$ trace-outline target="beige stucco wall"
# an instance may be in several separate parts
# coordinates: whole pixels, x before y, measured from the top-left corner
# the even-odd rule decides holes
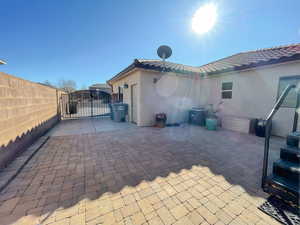
[[[143,126],[149,126],[154,124],[155,114],[160,113],[167,113],[167,123],[177,123],[186,122],[188,119],[188,110],[194,107],[200,106],[199,95],[200,97],[200,88],[199,81],[192,77],[173,73],[163,73],[165,74],[155,72],[143,71],[141,73],[141,103],[140,107],[141,117],[140,124]],[[156,83],[153,82],[154,78],[158,80]]]
[[[221,99],[221,88],[222,82],[229,81],[233,81],[233,86],[232,99],[222,99],[223,103],[221,107],[221,115],[228,115],[240,117],[255,118],[265,118],[272,108],[276,100],[277,96],[279,80],[280,77],[300,75],[300,62],[288,63],[274,66],[272,66],[240,72],[234,72],[215,76],[209,78],[201,79],[201,89],[202,103],[210,103],[217,104]],[[290,132],[292,128],[294,109],[290,108],[281,108],[274,117],[273,124],[273,134],[281,136],[284,136]]]
[[[21,137],[48,120],[54,117],[58,114],[58,102],[57,96],[61,92],[57,93],[56,89],[28,81],[0,72],[0,146],[4,147],[10,143]]]
[[[114,93],[117,93],[117,86],[128,82],[129,86],[133,83],[138,83],[138,125],[143,126],[149,126],[154,124],[154,114],[162,112],[166,113],[168,117],[168,123],[182,122],[187,121],[188,111],[191,107],[196,107],[211,104],[215,106],[222,100],[220,117],[229,116],[244,118],[265,118],[272,108],[276,100],[277,96],[279,77],[300,75],[300,61],[287,63],[263,67],[245,71],[226,73],[214,76],[198,78],[171,73],[161,73],[152,71],[140,70],[136,71],[113,85],[114,89]],[[281,108],[273,119],[273,134],[283,136],[289,133],[292,128],[294,109],[288,108]],[[221,84],[226,81],[233,81],[233,86],[232,99],[221,99]],[[131,99],[130,88],[124,90],[124,101],[130,105]],[[158,82],[154,84],[153,79],[158,78]]]
[[[141,97],[141,87],[140,83],[141,71],[137,70],[134,70],[127,76],[113,83],[112,87],[113,91],[113,93],[118,93],[118,87],[124,87],[125,82],[127,85],[128,83],[128,88],[124,89],[123,90],[123,102],[128,104],[129,108],[128,109],[128,116],[129,116],[128,120],[131,121],[132,121],[131,101],[132,101],[131,96],[131,86],[133,85],[137,85],[137,125],[141,125],[140,122],[141,118],[141,114],[140,110],[141,110],[140,104],[141,100],[140,95]]]

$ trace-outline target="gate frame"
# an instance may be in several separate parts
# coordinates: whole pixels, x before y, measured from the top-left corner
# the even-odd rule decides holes
[[[79,90],[77,91],[61,95],[60,100],[61,119],[81,118],[90,117],[99,117],[110,116],[111,112],[110,103],[111,105],[112,98],[111,94],[104,91],[98,90]],[[70,111],[71,106],[71,102],[75,102],[76,113]],[[87,105],[88,109],[85,110],[78,113],[78,109],[84,109]],[[97,113],[97,109],[105,110],[103,112]],[[97,100],[101,101],[97,104],[94,104]]]

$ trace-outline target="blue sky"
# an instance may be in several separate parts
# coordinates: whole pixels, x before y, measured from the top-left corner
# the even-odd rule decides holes
[[[8,64],[0,67],[0,71],[6,72],[30,80],[40,82],[47,80],[54,83],[61,79],[71,79],[76,81],[78,88],[95,83],[104,82],[130,64],[136,58],[157,59],[156,50],[159,45],[166,44],[172,47],[174,53],[169,60],[174,62],[197,66],[243,51],[261,48],[300,42],[300,17],[299,12],[300,0],[217,0],[213,1],[189,0],[97,0],[0,0],[0,59],[4,59]],[[191,19],[194,13],[199,7],[208,2],[214,2],[218,8],[218,19],[216,24],[210,32],[200,36],[191,30]]]

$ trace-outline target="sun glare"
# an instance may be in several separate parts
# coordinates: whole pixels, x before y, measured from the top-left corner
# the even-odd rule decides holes
[[[215,25],[217,18],[217,10],[216,5],[212,3],[208,3],[199,8],[195,13],[192,19],[192,27],[193,31],[199,34],[203,34],[209,31]]]

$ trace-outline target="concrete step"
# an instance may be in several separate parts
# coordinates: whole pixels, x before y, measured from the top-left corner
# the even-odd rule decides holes
[[[293,163],[288,161],[282,160],[280,160],[273,163],[273,172],[274,176],[277,176],[285,178],[289,181],[292,182],[300,182],[300,165],[297,163]]]
[[[299,201],[300,191],[299,182],[292,182],[286,178],[272,175],[273,176],[268,177],[267,181],[268,191],[270,194],[279,196],[287,202],[292,202],[293,206],[299,207]]]
[[[280,157],[283,161],[284,160],[294,163],[298,163],[299,165],[300,161],[300,149],[295,147],[286,146],[286,147],[281,148]]]

